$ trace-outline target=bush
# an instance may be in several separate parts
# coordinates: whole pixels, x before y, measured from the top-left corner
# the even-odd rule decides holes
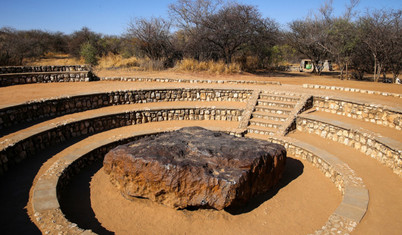
[[[129,68],[138,67],[140,66],[138,58],[134,57],[125,58],[121,55],[116,55],[110,52],[107,56],[103,56],[99,59],[98,68],[105,69],[124,68]]]
[[[240,65],[236,63],[226,64],[222,61],[214,62],[216,61],[198,61],[194,59],[183,59],[177,63],[174,69],[177,71],[203,72],[207,72],[215,74],[226,74],[241,73],[241,67]]]
[[[98,52],[95,46],[94,46],[89,42],[84,42],[86,43],[82,44],[80,51],[80,55],[84,58],[85,62],[86,63],[92,65],[97,65],[98,61],[98,60],[97,56]]]

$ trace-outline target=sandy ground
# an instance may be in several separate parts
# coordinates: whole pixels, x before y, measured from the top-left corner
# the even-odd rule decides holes
[[[402,135],[401,131],[385,126],[380,126],[374,123],[368,122],[361,120],[346,117],[346,116],[339,115],[320,111],[319,111],[310,110],[305,113],[309,113],[313,115],[326,118],[343,122],[354,126],[356,129],[361,128],[378,134],[381,136],[390,138],[398,141],[402,143]]]
[[[110,182],[108,176],[104,173],[103,168],[94,175],[91,182],[91,204],[97,218],[105,228],[118,234],[133,234],[133,230],[137,234],[266,234],[269,230],[269,234],[305,234],[312,233],[317,229],[324,225],[328,218],[340,203],[341,199],[340,192],[336,190],[332,183],[317,169],[307,162],[303,162],[289,157],[285,175],[281,182],[281,186],[268,193],[262,200],[261,204],[255,201],[258,206],[250,211],[240,214],[231,214],[225,211],[207,210],[188,211],[172,209],[145,199],[137,199],[130,201],[124,198]]]
[[[370,200],[367,212],[353,234],[359,234],[363,235],[370,234],[401,234],[402,228],[402,179],[393,173],[391,169],[383,165],[376,160],[369,157],[356,150],[339,143],[329,140],[324,139],[317,135],[297,132],[289,135],[289,136],[319,147],[338,157],[341,160],[349,165],[364,182],[369,191]]]
[[[90,110],[66,115],[58,117],[45,121],[39,123],[28,127],[24,126],[22,129],[14,128],[12,132],[3,136],[0,136],[0,147],[4,148],[4,147],[28,137],[39,130],[41,131],[45,128],[49,126],[54,126],[52,127],[63,125],[68,122],[72,122],[74,121],[108,114],[129,112],[135,110],[143,110],[155,108],[164,108],[187,107],[224,107],[236,109],[244,109],[247,103],[239,102],[230,102],[226,101],[218,102],[208,102],[186,101],[178,101],[176,102],[167,102],[161,103],[157,102],[153,103],[135,104],[122,105],[114,106],[109,106],[97,109]],[[1,130],[4,132],[9,132],[9,130]]]
[[[145,200],[128,201],[122,198],[110,184],[102,169],[93,176],[91,183],[91,203],[96,217],[104,227],[119,234],[153,234],[203,234],[207,233],[214,234],[264,234],[268,231],[272,234],[303,234],[310,233],[321,227],[339,204],[341,199],[340,194],[330,182],[315,168],[308,163],[293,159],[281,185],[262,200],[248,212],[236,215],[230,213],[204,210],[200,211],[176,211]],[[402,223],[401,215],[402,207],[402,180],[393,174],[391,170],[357,151],[331,141],[327,141],[317,136],[294,133],[293,137],[325,149],[347,163],[362,177],[370,192],[370,202],[367,214],[357,228],[354,234],[400,234]],[[315,94],[339,96],[364,100],[368,103],[388,104],[394,107],[402,107],[402,99],[375,95],[370,95],[309,89],[302,89],[300,85],[306,83],[350,87],[387,92],[402,93],[402,85],[341,80],[330,77],[301,76],[297,72],[292,77],[243,75],[221,76],[198,74],[189,74],[169,72],[155,73],[127,72],[127,74],[117,74],[113,71],[99,71],[98,76],[119,76],[197,78],[241,80],[261,80],[278,81],[285,85],[279,87],[271,86],[259,86],[264,89],[280,89]],[[195,87],[194,84],[179,84],[124,82],[93,82],[89,83],[59,83],[20,85],[0,88],[0,106],[24,102],[37,99],[81,94],[89,92],[164,87]],[[119,135],[117,129],[86,138],[56,154],[42,165],[33,183],[34,185],[39,177],[55,161],[69,151],[101,138],[107,138],[112,135]],[[398,140],[400,140],[400,132],[388,132],[380,126],[369,126],[349,120],[350,122],[380,133],[385,133],[394,136],[399,134]],[[162,128],[157,125],[172,125],[172,123],[151,123],[129,128]],[[67,115],[38,125],[44,125],[71,117]],[[219,85],[220,87],[246,87],[243,85]],[[219,87],[215,85],[196,85],[200,87]],[[89,114],[82,112],[73,117]],[[28,212],[33,213],[29,207]],[[222,123],[216,125],[228,125]]]
[[[300,92],[325,96],[330,96],[343,97],[351,99],[358,99],[363,101],[368,101],[372,103],[387,105],[402,108],[402,99],[398,98],[379,95],[374,95],[346,92],[312,89],[306,89],[301,87],[302,83],[298,85],[294,85],[284,84],[280,86],[276,85],[240,85],[218,84],[196,84],[174,83],[144,82],[134,82],[101,81],[97,82],[86,82],[64,83],[52,83],[21,85],[6,87],[0,87],[0,106],[11,105],[27,102],[34,100],[47,99],[61,97],[71,96],[89,93],[117,91],[123,90],[147,89],[151,88],[155,89],[160,88],[217,88],[240,89],[244,88],[270,90],[281,90],[293,92]],[[380,84],[370,83],[377,86],[370,87],[371,90],[379,90],[376,88],[382,88],[382,85],[390,85],[388,84]],[[392,85],[387,91],[392,91],[396,88],[402,88],[402,85]],[[402,93],[401,89],[396,93]],[[346,87],[347,83],[343,85]]]
[[[340,80],[337,76],[331,75],[325,75],[319,76],[309,73],[292,72],[280,73],[264,73],[257,75],[248,73],[227,75],[223,75],[204,73],[194,73],[176,72],[171,70],[165,71],[145,72],[147,71],[109,70],[99,70],[94,72],[100,77],[154,77],[166,77],[186,79],[192,78],[195,79],[206,79],[229,80],[245,80],[268,81],[277,81],[283,84],[301,85],[305,83],[335,86],[339,86],[372,90],[392,92],[397,93],[402,93],[402,85],[382,83],[377,83],[368,81]]]
[[[132,201],[125,200],[110,183],[102,168],[91,178],[91,205],[97,219],[105,228],[118,234],[143,234],[251,234],[261,234],[271,230],[274,234],[304,234],[313,232],[324,224],[339,204],[341,200],[341,194],[323,174],[309,163],[290,158],[283,178],[278,186],[265,195],[253,201],[247,209],[245,213],[234,215],[224,211],[203,210],[195,211],[177,211],[144,199]],[[58,159],[75,149],[100,139],[141,130],[173,128],[177,126],[187,126],[196,125],[214,128],[237,128],[238,122],[212,121],[173,121],[171,122],[150,123],[114,129],[91,136],[75,144],[68,147],[55,155],[43,164],[34,181],[34,185],[40,176]],[[33,192],[31,188],[28,205],[30,206]],[[32,208],[28,207],[28,214],[32,215]],[[80,205],[80,201],[74,203]]]

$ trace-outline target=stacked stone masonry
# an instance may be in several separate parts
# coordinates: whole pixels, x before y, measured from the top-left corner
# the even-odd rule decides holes
[[[143,137],[145,135],[157,134],[150,132],[146,134],[139,134],[129,137],[123,137],[119,139],[112,139],[102,140],[101,143],[94,143],[82,149],[78,149],[72,154],[68,155],[54,163],[39,179],[34,191],[33,201],[34,215],[35,219],[39,225],[40,230],[44,233],[57,233],[80,234],[85,233],[92,234],[92,231],[79,228],[76,224],[70,222],[64,217],[58,201],[63,195],[63,189],[69,182],[71,178],[85,167],[102,158],[107,151],[115,146]],[[325,225],[320,229],[315,232],[315,234],[347,234],[353,231],[364,215],[367,209],[368,201],[368,192],[362,180],[345,164],[333,156],[325,152],[321,152],[312,146],[304,145],[288,138],[273,138],[271,141],[285,146],[289,154],[296,157],[310,162],[324,173],[325,176],[331,179],[344,196],[344,199],[338,208],[329,218]],[[48,223],[49,219],[43,219],[52,217],[54,223]],[[344,208],[348,206],[353,206],[352,212],[351,210]]]
[[[229,101],[246,102],[252,93],[252,90],[207,89],[162,89],[158,90],[135,90],[119,91],[104,93],[87,94],[78,96],[57,98],[53,99],[32,101],[27,103],[12,105],[5,107],[1,107],[0,112],[0,130],[14,125],[67,114],[114,105],[142,103],[159,102],[184,101]]]
[[[389,127],[394,128],[398,130],[402,130],[402,111],[395,108],[386,107],[381,105],[367,104],[361,103],[354,101],[343,100],[334,98],[322,97],[318,97],[314,96],[314,107],[318,110],[328,112],[353,118]]]
[[[306,160],[322,171],[325,176],[330,179],[343,194],[343,200],[336,210],[329,218],[325,225],[320,229],[316,230],[314,234],[350,234],[355,228],[364,216],[366,212],[369,201],[369,194],[362,179],[356,175],[352,169],[346,164],[342,162],[334,156],[324,151],[304,143],[288,138],[281,138],[271,137],[270,140],[275,143],[283,145],[286,149],[289,156],[293,156],[300,159]]]
[[[62,82],[77,82],[90,81],[94,79],[94,77],[88,66],[76,65],[78,66],[45,66],[23,67],[0,67],[0,87],[14,85],[22,84],[39,83]]]
[[[89,66],[85,65],[72,65],[70,66],[8,66],[0,67],[0,74],[15,73],[24,73],[43,72],[58,72],[79,71],[87,71],[91,70]]]
[[[190,108],[180,108],[132,111],[110,115],[96,117],[91,119],[84,119],[72,122],[65,123],[55,126],[51,126],[45,127],[40,133],[33,133],[27,137],[14,143],[2,143],[4,147],[0,151],[0,175],[7,171],[9,167],[14,165],[50,146],[54,146],[74,137],[83,136],[119,127],[144,123],[153,122],[177,120],[218,120],[239,122],[242,117],[243,110],[214,107]]]
[[[392,169],[394,173],[402,177],[402,149],[400,143],[393,144],[396,141],[387,140],[387,138],[378,136],[374,133],[367,132],[361,128],[357,129],[343,125],[339,122],[334,122],[322,120],[315,118],[310,118],[307,116],[299,116],[297,119],[297,130],[311,134],[315,134],[327,139],[338,142],[356,149],[369,156],[377,160],[388,167]]]
[[[361,89],[357,88],[342,87],[336,86],[331,86],[312,84],[303,84],[303,88],[318,89],[330,90],[337,91],[342,91],[358,93],[367,94],[372,94],[385,96],[389,96],[393,97],[402,98],[402,94],[386,92],[377,91]]]
[[[88,146],[78,149],[73,153],[64,157],[53,164],[39,179],[34,189],[33,198],[34,217],[40,230],[45,234],[95,234],[90,230],[85,230],[78,227],[77,224],[72,223],[66,219],[60,207],[59,201],[63,196],[63,188],[68,185],[72,177],[82,171],[81,170],[97,161],[102,160],[105,154],[111,149],[119,145],[127,143],[142,138],[146,136],[158,134],[158,131],[149,130],[144,132],[132,134],[124,134],[117,137],[113,136],[108,139],[104,139],[96,143],[92,143]],[[226,133],[235,135],[238,133],[226,130]]]
[[[214,83],[219,84],[245,84],[266,85],[281,85],[281,83],[276,81],[264,81],[242,80],[219,80],[197,79],[185,79],[163,78],[157,78],[137,77],[100,77],[102,78],[98,78],[102,81],[120,81],[141,82],[151,82],[172,83],[192,83],[197,84],[201,83],[212,84]]]

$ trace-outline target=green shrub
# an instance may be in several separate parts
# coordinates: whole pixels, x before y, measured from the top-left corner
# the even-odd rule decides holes
[[[85,63],[92,65],[97,65],[98,61],[97,55],[98,53],[96,47],[89,42],[86,42],[81,45],[80,54],[84,59],[85,61]]]

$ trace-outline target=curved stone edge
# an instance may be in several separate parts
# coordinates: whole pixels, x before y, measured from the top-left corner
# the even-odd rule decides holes
[[[204,83],[213,84],[245,84],[266,85],[281,85],[281,83],[277,81],[266,81],[244,80],[220,80],[198,79],[187,79],[165,78],[158,78],[138,77],[99,77],[100,81],[118,81],[141,82],[150,82],[173,83],[189,83],[200,84]]]
[[[140,131],[133,133],[124,132],[118,136],[114,136],[89,144],[82,148],[77,149],[73,152],[64,156],[58,160],[40,177],[33,190],[32,206],[34,215],[33,216],[40,231],[45,234],[55,234],[59,232],[64,232],[68,234],[96,234],[89,230],[85,230],[80,228],[75,224],[67,220],[60,208],[59,200],[62,189],[68,182],[70,178],[86,165],[90,164],[97,159],[103,158],[107,151],[117,146],[145,136],[157,134],[163,132],[179,129],[180,127],[168,128],[164,130]],[[240,135],[236,130],[225,129],[220,127],[214,130],[227,132],[233,135]]]
[[[343,194],[343,199],[341,203],[330,217],[324,226],[320,229],[316,230],[314,234],[350,234],[360,222],[366,213],[369,201],[369,193],[361,178],[357,176],[353,170],[345,163],[341,161],[333,155],[323,150],[303,142],[286,137],[270,137],[270,141],[284,145],[290,155],[307,161],[311,163],[327,176]]]
[[[42,118],[47,118],[109,106],[115,105],[128,104],[158,102],[191,101],[227,101],[246,102],[254,90],[246,89],[205,88],[152,88],[150,89],[120,90],[121,91],[100,92],[86,93],[78,95],[37,100],[21,103],[5,105],[0,105],[0,130],[4,128],[41,119]]]
[[[12,140],[6,139],[6,143],[1,143],[0,152],[0,176],[7,171],[10,165],[14,165],[42,150],[50,146],[58,144],[74,137],[82,136],[124,126],[153,122],[177,120],[216,120],[240,122],[244,110],[232,107],[222,106],[209,106],[207,102],[204,106],[176,106],[168,108],[159,107],[124,110],[120,110],[112,112],[89,115],[71,120],[69,119],[62,123],[56,123],[52,125],[38,127],[37,129],[24,132],[17,136]]]
[[[402,94],[387,92],[376,91],[363,89],[355,88],[344,87],[336,86],[332,86],[313,84],[303,84],[302,86],[303,88],[316,89],[321,89],[337,91],[342,91],[358,93],[367,94],[372,94],[385,96],[389,96],[398,98],[402,98]]]
[[[280,132],[278,133],[282,136],[285,136],[290,132],[295,129],[296,129],[296,117],[301,113],[309,109],[313,106],[313,97],[310,95],[305,94],[300,96],[300,100],[297,103],[292,112],[284,123]]]
[[[384,165],[390,168],[394,173],[400,177],[402,177],[402,143],[390,138],[380,136],[373,132],[360,128],[356,129],[354,126],[338,121],[316,116],[312,114],[304,114],[297,117],[297,130],[311,134],[315,134],[327,139],[343,144],[358,150],[368,156],[375,159]]]
[[[41,72],[47,72],[78,71],[87,71],[92,69],[89,65],[48,65],[46,66],[0,66],[0,74],[17,73]]]
[[[80,234],[85,233],[92,234],[91,230],[83,230],[67,220],[60,209],[58,198],[60,191],[64,184],[68,183],[69,178],[86,164],[94,160],[95,156],[103,156],[97,151],[102,148],[106,149],[110,149],[115,145],[121,144],[123,139],[127,140],[141,136],[155,134],[162,131],[149,131],[131,134],[131,137],[127,136],[112,137],[80,148],[56,161],[39,179],[34,189],[33,201],[34,219],[38,222],[40,231],[47,233],[58,231],[67,231],[71,234]],[[361,178],[357,177],[352,169],[346,164],[327,152],[302,142],[285,137],[272,137],[270,141],[284,145],[287,150],[291,155],[308,161],[323,172],[325,176],[331,179],[335,185],[343,193],[343,200],[336,210],[329,218],[326,224],[320,229],[314,234],[339,233],[345,234],[351,232],[362,219],[366,212],[369,200],[369,194]],[[53,223],[49,224],[40,223],[41,221],[49,221],[50,218]],[[230,134],[240,134],[235,131]]]
[[[383,105],[360,102],[360,101],[349,99],[344,99],[329,97],[313,96],[313,107],[317,110],[331,113],[365,121],[385,126],[399,130],[402,130],[402,110],[394,107],[388,107]]]

